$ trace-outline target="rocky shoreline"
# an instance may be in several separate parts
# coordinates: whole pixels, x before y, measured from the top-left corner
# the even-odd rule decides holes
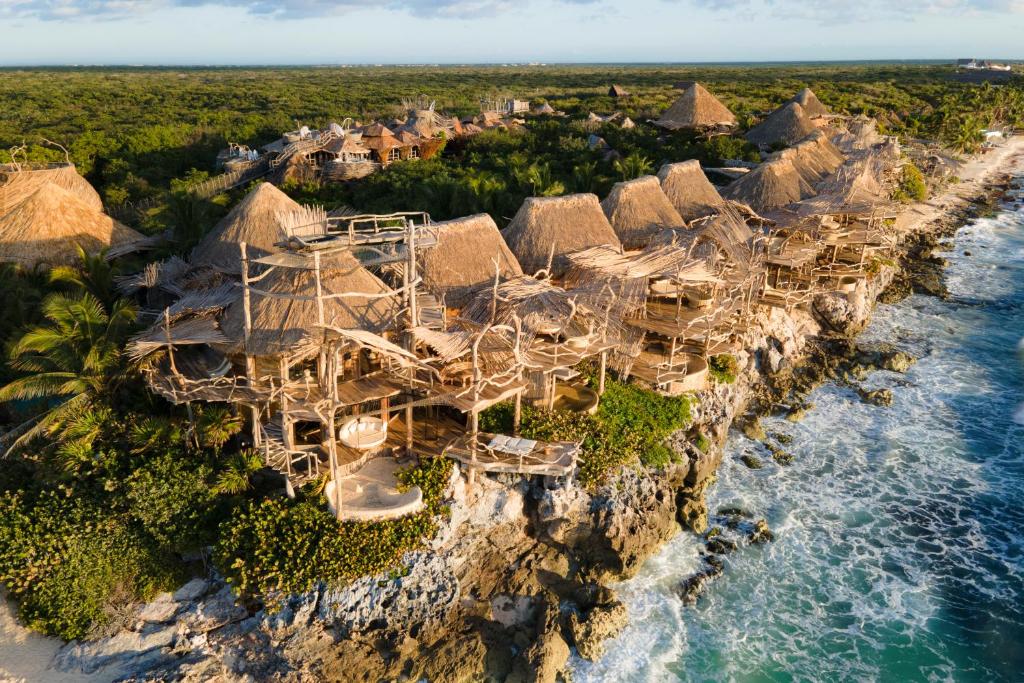
[[[931,255],[939,243],[1004,192],[1008,178],[1000,177],[967,197],[959,197],[934,220],[924,220],[905,232],[899,264],[887,265],[849,294],[819,294],[808,311],[761,310],[752,321],[747,349],[736,354],[741,372],[733,384],[716,384],[698,397],[691,429],[672,438],[681,462],[659,471],[631,468],[592,492],[508,476],[478,478],[471,489],[456,468],[448,489],[451,514],[427,549],[409,554],[398,572],[361,579],[341,589],[324,588],[290,599],[278,612],[251,611],[235,603],[228,587],[214,580],[197,580],[142,607],[117,633],[99,640],[69,643],[60,650],[51,666],[60,671],[93,674],[100,680],[183,680],[490,681],[560,681],[572,648],[586,659],[600,658],[606,641],[627,624],[626,608],[606,585],[632,576],[668,540],[683,530],[704,534],[707,551],[702,569],[678,588],[681,600],[695,601],[703,586],[723,571],[720,557],[743,544],[771,542],[768,526],[741,510],[725,509],[709,514],[704,498],[722,458],[726,432],[735,425],[766,444],[775,460],[786,461],[785,443],[760,428],[759,415],[782,412],[799,420],[811,389],[827,379],[838,380],[858,388],[864,400],[885,404],[885,393],[860,390],[858,380],[872,368],[906,369],[913,359],[885,347],[860,348],[853,338],[867,324],[876,301],[893,302],[915,290],[941,295],[942,261]],[[699,432],[708,438],[707,452],[700,451],[690,437]]]

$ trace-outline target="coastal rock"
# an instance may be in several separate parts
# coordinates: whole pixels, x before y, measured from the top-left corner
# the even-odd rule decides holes
[[[816,295],[813,301],[812,309],[828,328],[837,333],[846,334],[855,326],[857,319],[849,300],[842,294],[835,292],[828,292]]]
[[[744,465],[751,469],[762,469],[762,463],[760,459],[755,456],[751,454],[743,454],[740,458]]]
[[[529,668],[525,680],[529,683],[556,683],[564,671],[570,655],[570,649],[562,635],[559,623],[559,610],[557,605],[549,602],[544,605],[538,619],[536,640],[523,655]]]
[[[180,602],[190,602],[196,600],[206,594],[211,589],[211,583],[205,579],[199,578],[194,578],[179,588],[173,595],[173,599]]]
[[[170,593],[162,593],[153,600],[142,607],[137,614],[137,618],[144,622],[164,623],[172,620],[182,606],[174,599]]]
[[[748,536],[748,540],[752,543],[759,544],[772,541],[774,540],[774,535],[765,519],[760,519],[755,522],[753,529]]]
[[[145,668],[171,656],[166,649],[171,647],[177,637],[178,627],[175,623],[145,632],[122,631],[112,636],[93,641],[73,641],[61,648],[54,660],[54,667],[65,672],[79,672],[90,674],[108,667],[112,667],[122,671],[128,671]]]
[[[628,613],[625,605],[617,599],[607,604],[596,606],[581,616],[574,613],[569,617],[569,630],[574,644],[580,656],[591,661],[597,661],[604,654],[604,641],[618,635],[628,623]]]
[[[859,389],[858,392],[864,402],[874,405],[884,407],[888,407],[892,405],[893,401],[893,392],[889,389],[866,390]]]
[[[711,538],[706,543],[706,547],[709,552],[719,555],[723,555],[728,554],[736,550],[738,546],[736,542],[722,536],[719,534]]]
[[[751,440],[762,441],[768,437],[758,418],[754,418],[745,422],[743,425],[742,430],[745,436]]]
[[[715,563],[707,562],[706,566],[701,570],[681,582],[677,588],[676,592],[682,602],[689,605],[695,604],[700,595],[705,589],[708,583],[722,574],[723,570],[721,563]]]

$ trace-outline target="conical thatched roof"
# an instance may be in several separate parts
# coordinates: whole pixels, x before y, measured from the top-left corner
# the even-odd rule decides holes
[[[493,283],[496,266],[502,280],[522,275],[522,270],[514,255],[503,240],[493,219],[486,213],[438,223],[430,227],[437,232],[437,245],[423,250],[420,263],[422,280],[429,290],[439,296],[444,296],[446,306],[459,308],[466,304],[476,291]]]
[[[613,83],[609,90],[608,95],[612,97],[626,97],[631,94],[621,86]]]
[[[551,106],[549,103],[545,102],[540,105],[534,109],[536,114],[554,114],[555,110]]]
[[[568,264],[564,258],[565,254],[604,244],[620,246],[619,240],[604,214],[597,196],[592,194],[576,194],[557,197],[531,197],[526,199],[504,232],[505,241],[519,260],[524,272],[532,274],[546,267],[553,248],[553,270],[555,275],[563,273]]]
[[[81,246],[86,252],[95,253],[106,247],[121,246],[144,239],[142,235],[107,216],[69,189],[50,182],[44,182],[28,196],[0,217],[0,261],[15,262],[30,267],[40,263],[52,265],[77,262],[78,258],[76,245]]]
[[[256,285],[258,289],[275,294],[310,297],[306,300],[277,299],[255,293],[251,297],[251,311],[252,329],[249,352],[259,356],[273,356],[292,350],[298,345],[317,338],[319,319],[316,297],[316,275],[310,258],[310,269],[278,267]],[[398,310],[395,296],[370,299],[363,297],[324,298],[324,324],[346,329],[358,329],[379,332],[390,326]],[[389,287],[364,268],[350,252],[335,252],[321,261],[321,285],[324,296],[351,292],[372,295],[388,293]],[[245,332],[244,304],[240,299],[227,309],[221,322],[221,329],[241,350]]]
[[[828,139],[827,135],[819,129],[816,130],[792,147],[779,151],[769,157],[769,161],[780,158],[789,160],[802,178],[810,184],[815,185],[826,179],[840,167],[844,160],[844,156]]]
[[[802,177],[789,158],[777,158],[761,164],[749,173],[730,184],[722,193],[724,197],[742,202],[759,212],[763,212],[802,200],[815,194],[814,188]]]
[[[737,121],[734,115],[715,97],[698,83],[692,83],[672,105],[654,123],[660,127],[671,130],[709,128],[719,126],[731,126],[736,125]]]
[[[270,183],[262,183],[253,190],[220,221],[211,232],[206,235],[192,253],[192,265],[212,267],[225,273],[239,275],[241,266],[239,244],[245,241],[250,258],[259,258],[279,250],[276,244],[286,238],[278,221],[278,214],[300,210],[301,206]]]
[[[802,107],[795,102],[789,102],[773,112],[762,122],[748,131],[745,138],[752,143],[761,147],[769,147],[777,144],[792,145],[816,129],[814,124],[805,113]]]
[[[797,93],[791,101],[799,104],[809,118],[816,118],[829,115],[828,109],[822,104],[813,91],[809,88],[804,88]]]
[[[697,160],[690,160],[685,162],[664,165],[659,171],[658,175],[663,191],[684,221],[690,221],[718,212],[725,203],[718,191],[706,177]]]
[[[615,184],[607,198],[601,202],[602,209],[623,245],[627,249],[639,249],[647,246],[651,238],[667,228],[684,228],[684,222],[663,191],[657,178],[653,176],[644,176],[636,179]]]
[[[25,199],[46,183],[51,183],[69,191],[76,196],[87,206],[99,212],[103,212],[103,205],[100,196],[86,179],[79,175],[73,164],[62,164],[46,168],[17,170],[13,167],[0,167],[0,216]]]

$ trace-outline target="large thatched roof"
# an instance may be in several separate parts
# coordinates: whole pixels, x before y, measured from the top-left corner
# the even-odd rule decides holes
[[[658,174],[663,191],[683,219],[689,221],[716,213],[725,203],[718,191],[706,177],[697,160],[663,165]]]
[[[789,158],[777,158],[764,163],[726,187],[722,193],[724,197],[745,203],[755,210],[762,213],[815,195],[814,188],[802,177]]]
[[[815,131],[792,147],[779,151],[769,157],[768,161],[780,158],[789,160],[802,178],[812,185],[816,185],[830,176],[843,164],[845,158],[839,150],[830,142],[826,134],[819,129]]]
[[[762,122],[748,131],[745,138],[750,142],[761,147],[769,147],[777,144],[792,145],[812,132],[816,127],[806,114],[801,106],[795,102],[789,102],[773,112]]]
[[[278,219],[278,214],[300,210],[301,206],[273,185],[269,183],[262,183],[253,190],[224,218],[203,239],[192,253],[192,264],[198,266],[207,266],[229,274],[239,274],[241,266],[239,244],[245,241],[250,258],[259,258],[280,250],[275,245],[285,238]]]
[[[660,127],[671,130],[709,128],[720,126],[731,126],[736,125],[737,121],[734,115],[716,98],[698,83],[692,83],[685,89],[680,97],[654,123]]]
[[[107,216],[82,199],[78,194],[57,184],[44,182],[20,202],[0,216],[0,261],[19,263],[30,267],[40,263],[51,265],[76,262],[78,258],[76,244],[88,252],[97,252],[106,247],[125,245],[143,239],[142,235]]]
[[[31,169],[27,168],[19,170],[12,166],[0,167],[0,214],[5,213],[32,194],[46,183],[51,183],[71,192],[86,205],[98,212],[103,212],[103,205],[100,196],[86,179],[79,175],[73,164],[61,164],[45,168]]]
[[[252,287],[272,294],[308,297],[304,300],[276,298],[253,292],[251,296],[252,331],[250,349],[254,355],[271,356],[290,351],[304,342],[317,339],[319,319],[316,297],[316,279],[311,259],[309,269],[278,267]],[[397,311],[396,297],[369,298],[358,297],[324,298],[324,324],[344,329],[358,329],[379,332],[390,326]],[[321,284],[324,297],[348,292],[372,295],[384,294],[390,291],[388,287],[359,263],[350,252],[335,252],[321,261]],[[221,325],[223,331],[236,345],[244,341],[245,322],[243,301],[236,301],[226,310]]]
[[[556,197],[531,197],[526,199],[504,232],[504,238],[526,273],[535,273],[548,265],[549,256],[553,253],[553,274],[561,274],[568,265],[564,258],[565,254],[604,244],[620,246],[619,240],[604,214],[597,196],[592,194],[575,194]]]
[[[816,118],[826,116],[830,114],[829,110],[822,104],[813,91],[809,88],[803,88],[790,101],[798,103],[803,109],[806,115],[810,118]]]
[[[431,228],[437,232],[437,245],[423,250],[420,265],[422,278],[428,289],[438,296],[444,296],[446,305],[457,308],[463,307],[476,291],[493,283],[496,269],[503,280],[523,275],[517,260],[502,238],[494,221],[488,214],[478,214],[435,224]]]
[[[602,208],[619,239],[626,249],[641,249],[649,243],[651,238],[667,228],[677,228],[684,227],[684,222],[663,191],[657,178],[653,176],[644,176],[636,179],[615,184],[607,198],[601,202]]]

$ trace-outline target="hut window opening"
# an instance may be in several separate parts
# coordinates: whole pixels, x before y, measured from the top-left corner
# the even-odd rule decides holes
[[[399,148],[393,148],[388,151],[387,157],[387,161],[395,161],[401,159],[401,152]]]

